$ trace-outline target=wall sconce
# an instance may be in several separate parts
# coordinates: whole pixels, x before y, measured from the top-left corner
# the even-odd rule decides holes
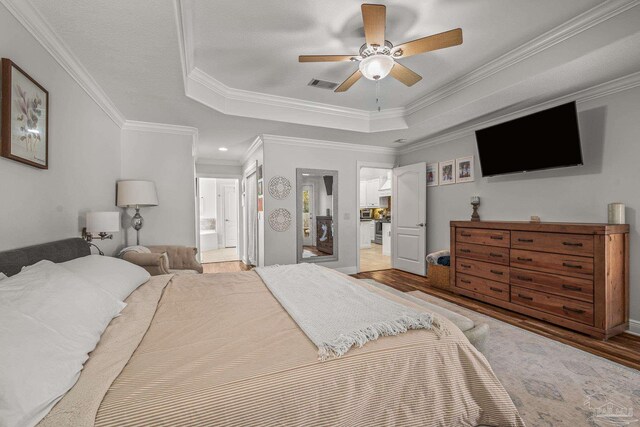
[[[86,215],[86,226],[82,231],[82,238],[86,240],[91,245],[97,248],[100,255],[105,255],[98,246],[92,243],[92,240],[97,239],[102,240],[114,238],[112,233],[120,231],[120,212],[88,212]]]

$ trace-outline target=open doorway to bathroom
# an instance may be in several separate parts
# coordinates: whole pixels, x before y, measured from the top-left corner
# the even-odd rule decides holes
[[[200,177],[198,181],[199,221],[199,247],[200,261],[204,264],[209,263],[235,261],[240,260],[239,249],[239,192],[240,192],[238,179],[215,178],[206,178]]]

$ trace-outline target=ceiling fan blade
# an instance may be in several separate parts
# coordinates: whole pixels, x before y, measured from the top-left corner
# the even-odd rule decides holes
[[[384,5],[370,4],[363,4],[361,7],[363,19],[366,43],[370,45],[384,46],[385,42],[386,16],[386,8]]]
[[[350,61],[354,56],[352,55],[299,55],[299,62],[329,62]]]
[[[390,72],[390,75],[404,84],[408,86],[412,86],[413,85],[422,79],[422,77],[408,68],[397,62],[396,62]]]
[[[358,69],[348,78],[339,86],[335,89],[335,92],[344,92],[346,91],[363,76],[360,70]]]
[[[394,58],[403,58],[422,53],[450,47],[462,44],[463,40],[462,34],[462,30],[460,28],[452,30],[418,39],[395,46],[393,50],[393,54]]]

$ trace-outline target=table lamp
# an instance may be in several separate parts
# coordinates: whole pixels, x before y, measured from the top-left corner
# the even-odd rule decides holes
[[[158,200],[155,185],[152,181],[136,180],[123,180],[117,182],[117,187],[116,206],[124,208],[134,207],[136,212],[131,221],[132,226],[136,231],[136,244],[140,245],[139,232],[143,225],[144,221],[139,212],[141,207],[158,206]]]

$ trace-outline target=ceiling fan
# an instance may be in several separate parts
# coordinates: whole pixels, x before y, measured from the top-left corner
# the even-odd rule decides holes
[[[328,62],[355,61],[359,62],[359,68],[340,85],[336,88],[334,92],[345,92],[363,76],[370,80],[379,81],[390,75],[406,85],[411,86],[421,80],[421,76],[401,64],[397,60],[418,54],[454,46],[462,44],[462,32],[460,28],[414,40],[395,46],[385,39],[386,19],[386,9],[385,5],[369,4],[363,4],[361,8],[363,18],[366,43],[360,48],[359,55],[299,55],[299,62]]]

